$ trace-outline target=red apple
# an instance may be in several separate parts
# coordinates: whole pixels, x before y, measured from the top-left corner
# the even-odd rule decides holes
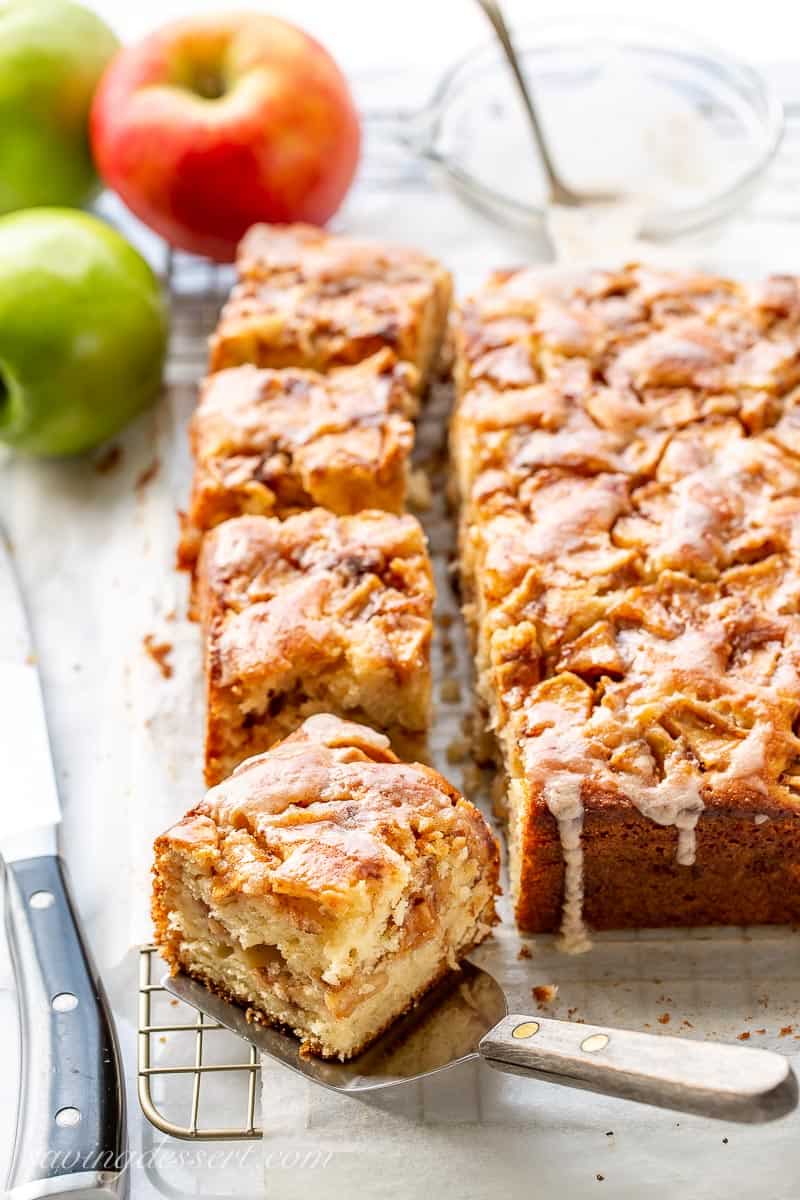
[[[325,223],[341,204],[356,170],[360,139],[359,122],[344,75],[323,47],[300,29],[266,14],[242,13],[177,21],[118,53],[104,74],[94,98],[90,124],[93,153],[101,176],[139,218],[174,246],[221,261],[232,260],[238,240],[254,221]]]

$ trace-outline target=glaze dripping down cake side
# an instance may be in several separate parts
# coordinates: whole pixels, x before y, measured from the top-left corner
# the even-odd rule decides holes
[[[800,286],[795,279],[777,276],[754,288],[708,276],[658,272],[634,265],[617,272],[501,272],[461,308],[456,334],[458,397],[450,436],[461,497],[460,547],[465,610],[476,650],[480,698],[491,719],[506,777],[511,868],[518,922],[529,930],[563,930],[568,947],[585,945],[585,924],[597,928],[719,923],[789,922],[800,917]]]

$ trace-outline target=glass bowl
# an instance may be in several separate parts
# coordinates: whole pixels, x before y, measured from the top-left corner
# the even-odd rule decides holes
[[[655,241],[667,241],[721,224],[750,199],[780,145],[784,114],[779,100],[757,71],[689,34],[656,24],[608,17],[538,23],[515,30],[515,43],[539,107],[552,152],[565,181],[573,187],[626,192],[643,202],[642,236]],[[444,74],[429,103],[416,112],[397,114],[390,122],[391,135],[438,169],[466,200],[506,225],[530,230],[545,223],[545,183],[509,68],[496,41],[489,41],[460,60]]]

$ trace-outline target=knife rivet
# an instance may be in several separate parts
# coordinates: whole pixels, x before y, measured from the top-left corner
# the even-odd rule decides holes
[[[40,890],[31,894],[29,901],[30,907],[34,909],[41,910],[49,908],[54,904],[55,900],[53,893],[45,890]]]
[[[540,1026],[538,1022],[530,1020],[519,1024],[512,1031],[512,1037],[516,1039],[526,1039],[531,1037],[538,1033]]]
[[[57,1012],[66,1012],[73,1011],[78,1005],[78,997],[71,993],[70,992],[60,993],[54,996],[51,1002],[52,1009]]]
[[[588,1036],[580,1043],[580,1049],[587,1053],[592,1053],[600,1051],[606,1048],[609,1043],[610,1039],[608,1035],[603,1033],[597,1033]]]
[[[81,1120],[81,1113],[79,1109],[72,1107],[66,1107],[57,1111],[55,1115],[55,1121],[58,1126],[64,1128],[77,1126]]]

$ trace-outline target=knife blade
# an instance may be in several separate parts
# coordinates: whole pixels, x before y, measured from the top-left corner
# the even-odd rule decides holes
[[[0,808],[0,853],[4,865],[6,923],[18,998],[20,1038],[20,1092],[15,1143],[5,1195],[11,1200],[88,1196],[123,1197],[128,1189],[124,1087],[119,1049],[107,998],[81,929],[63,861],[57,853],[56,832],[61,815],[37,664],[10,546],[0,528],[0,758],[4,796]]]
[[[30,856],[36,852],[55,852],[55,828],[62,818],[49,744],[39,676],[27,619],[7,539],[3,534],[0,538],[0,750],[7,801],[0,809],[0,849],[6,862]]]

